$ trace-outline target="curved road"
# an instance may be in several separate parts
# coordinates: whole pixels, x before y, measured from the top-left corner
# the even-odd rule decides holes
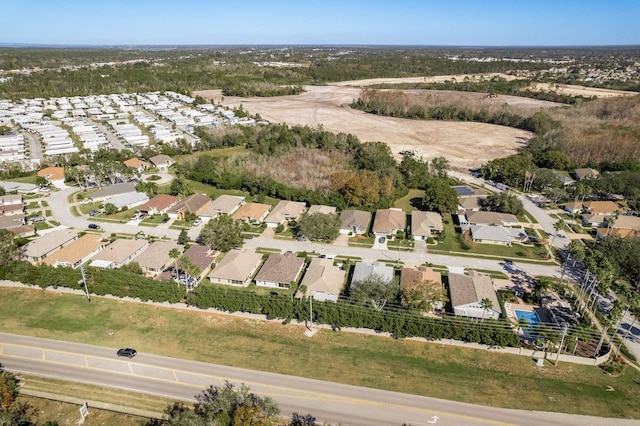
[[[12,371],[112,387],[156,395],[178,400],[194,401],[194,395],[210,385],[221,385],[227,380],[235,384],[245,383],[256,393],[274,398],[286,416],[292,412],[311,413],[320,421],[358,426],[399,425],[406,423],[416,426],[431,424],[450,425],[564,425],[581,425],[605,426],[638,424],[634,421],[552,413],[500,409],[399,393],[326,382],[303,378],[236,368],[140,353],[133,359],[120,359],[114,354],[117,349],[0,333],[0,362]]]

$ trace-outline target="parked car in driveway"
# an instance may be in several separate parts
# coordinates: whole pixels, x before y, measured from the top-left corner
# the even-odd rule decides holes
[[[193,226],[198,226],[202,223],[202,219],[198,218],[193,222]]]
[[[93,210],[89,212],[89,216],[92,217],[99,215],[102,212],[99,210]]]
[[[117,351],[117,356],[119,357],[123,357],[132,358],[136,356],[138,352],[134,349],[130,348],[122,348]]]

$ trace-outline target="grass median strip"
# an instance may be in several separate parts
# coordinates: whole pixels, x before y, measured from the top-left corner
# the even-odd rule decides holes
[[[377,336],[322,330],[312,338],[304,336],[305,327],[203,312],[182,310],[94,297],[89,305],[84,297],[33,290],[2,288],[0,302],[0,327],[6,332],[93,344],[115,348],[129,346],[143,352],[363,386],[500,407],[564,412],[611,417],[638,418],[636,403],[640,398],[640,372],[629,368],[618,378],[603,373],[599,368],[562,363],[556,368],[548,364],[540,370],[530,358],[438,344],[386,338]]]

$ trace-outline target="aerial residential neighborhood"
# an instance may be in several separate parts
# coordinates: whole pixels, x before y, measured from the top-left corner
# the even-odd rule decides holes
[[[354,426],[488,424],[632,425],[638,422],[640,393],[640,91],[639,4],[618,1],[569,7],[544,0],[537,4],[399,2],[319,4],[282,2],[234,4],[196,0],[190,4],[70,2],[14,2],[0,8],[6,15],[0,33],[0,424],[43,426],[67,424]]]

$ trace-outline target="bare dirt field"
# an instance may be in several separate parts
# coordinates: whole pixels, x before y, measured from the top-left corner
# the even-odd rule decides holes
[[[401,150],[418,150],[425,160],[444,155],[455,168],[477,167],[490,160],[513,154],[531,138],[532,133],[508,127],[481,123],[413,120],[379,116],[352,109],[348,106],[358,98],[362,88],[371,84],[410,82],[435,82],[454,79],[462,81],[466,75],[404,78],[394,79],[386,78],[339,82],[324,86],[306,86],[304,93],[297,95],[261,98],[224,97],[224,105],[232,108],[241,106],[252,115],[258,113],[267,121],[315,127],[321,126],[328,131],[355,134],[362,142],[379,141],[387,143],[398,158]],[[507,104],[517,113],[532,113],[538,110],[562,105],[528,98],[501,95],[496,98],[485,98],[483,93],[407,90],[409,96],[437,96],[450,102],[471,100],[481,106],[491,109]],[[629,92],[584,88],[577,86],[563,86],[562,90],[578,90],[579,94],[590,96],[594,93],[598,96],[620,96]],[[221,90],[204,90],[193,93],[207,99],[222,100]],[[537,89],[545,89],[539,83]],[[514,77],[503,75],[506,79]]]
[[[306,92],[299,95],[263,98],[224,97],[224,106],[238,107],[242,104],[243,108],[252,114],[258,113],[267,121],[315,127],[321,126],[328,131],[355,134],[362,142],[375,141],[383,141],[389,145],[394,155],[398,156],[401,150],[418,150],[425,159],[443,156],[449,159],[453,167],[467,168],[479,166],[489,160],[509,155],[516,152],[517,148],[525,144],[532,135],[528,132],[507,127],[480,123],[413,120],[379,116],[352,109],[348,106],[359,96],[360,87],[328,86],[306,86]],[[221,90],[197,91],[193,94],[218,101],[222,99]]]
[[[636,92],[608,89],[587,87],[574,85],[556,85],[548,83],[535,83],[535,87],[531,88],[539,91],[543,90],[548,91],[552,89],[561,94],[574,96],[578,96],[604,98],[626,96],[634,96],[639,94]]]

